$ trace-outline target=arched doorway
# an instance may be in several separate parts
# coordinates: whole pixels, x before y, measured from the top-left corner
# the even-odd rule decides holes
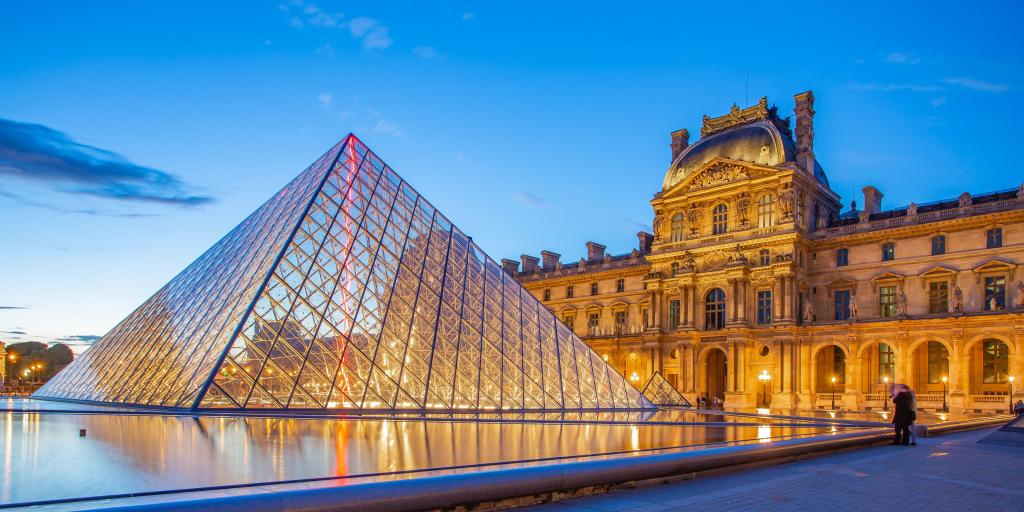
[[[926,343],[921,343],[914,352],[913,366],[912,370],[913,374],[910,378],[910,383],[918,393],[934,393],[941,394],[944,389],[944,378],[948,379],[950,374],[949,365],[950,354],[948,349],[942,342],[931,340]]]
[[[830,345],[819,349],[815,359],[815,392],[820,396],[827,396],[834,392],[836,396],[841,395],[845,390],[846,375],[845,352],[840,348],[834,345]]]
[[[705,386],[706,393],[708,397],[717,397],[720,401],[724,401],[727,384],[728,364],[726,355],[722,350],[715,348],[711,348],[706,357]]]

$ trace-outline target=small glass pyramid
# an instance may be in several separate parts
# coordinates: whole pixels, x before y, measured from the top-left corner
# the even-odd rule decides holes
[[[541,411],[654,408],[653,404],[621,377],[465,235],[354,136],[348,135],[37,392],[37,398],[190,409],[242,409],[460,411]]]
[[[685,399],[659,372],[655,372],[651,377],[643,389],[642,393],[649,401],[657,406],[675,406],[692,407],[692,404]]]

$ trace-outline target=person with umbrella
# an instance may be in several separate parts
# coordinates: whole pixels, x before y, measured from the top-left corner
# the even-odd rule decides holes
[[[902,384],[893,384],[890,390],[895,411],[892,419],[895,429],[895,437],[892,445],[911,445],[911,436],[910,427],[916,418],[915,404],[914,396],[909,386]]]

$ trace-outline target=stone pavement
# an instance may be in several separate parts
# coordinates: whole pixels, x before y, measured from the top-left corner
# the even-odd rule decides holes
[[[876,511],[1024,511],[1024,482],[1019,477],[1024,464],[1024,448],[976,443],[995,428],[968,432],[920,439],[917,447],[879,446],[783,464],[619,491],[520,509],[541,512],[600,511],[768,511],[779,510]]]

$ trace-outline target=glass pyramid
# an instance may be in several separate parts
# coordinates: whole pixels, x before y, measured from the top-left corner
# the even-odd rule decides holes
[[[353,135],[347,136],[143,304],[35,394],[38,398],[192,409],[502,410],[643,409],[654,407],[477,246]]]
[[[651,377],[643,389],[642,394],[652,403],[658,406],[677,406],[692,407],[692,404],[685,399],[659,372],[655,372]]]

